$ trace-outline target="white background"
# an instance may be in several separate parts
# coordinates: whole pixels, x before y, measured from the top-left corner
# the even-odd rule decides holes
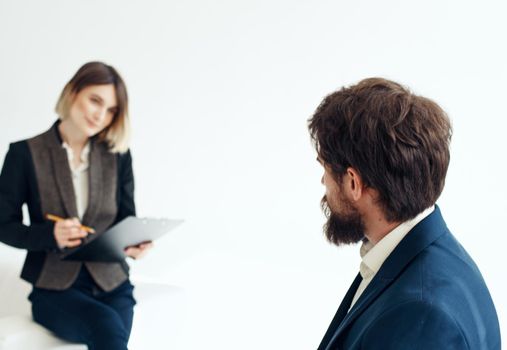
[[[507,328],[507,290],[504,266],[506,238],[505,218],[507,214],[506,111],[507,52],[505,42],[507,7],[502,1],[265,1],[218,0],[154,1],[0,0],[0,162],[10,143],[46,131],[56,118],[53,108],[62,87],[85,61],[102,60],[119,69],[129,88],[133,137],[132,143],[138,215],[183,218],[187,222],[174,233],[161,239],[146,260],[132,263],[134,274],[182,287],[189,300],[186,317],[159,314],[153,322],[164,322],[164,318],[181,317],[181,340],[172,349],[315,349],[359,267],[358,247],[335,248],[324,240],[321,228],[324,220],[318,205],[324,191],[320,182],[321,172],[305,124],[325,94],[366,77],[383,76],[410,86],[415,92],[434,99],[449,113],[455,127],[446,187],[438,203],[452,231],[479,265],[496,305],[504,335]],[[0,252],[22,261],[23,252],[1,245]]]

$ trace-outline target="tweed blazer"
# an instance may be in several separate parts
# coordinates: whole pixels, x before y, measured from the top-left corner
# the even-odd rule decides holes
[[[64,261],[60,259],[60,253],[53,234],[54,224],[44,219],[44,215],[49,213],[65,217],[77,217],[76,201],[66,152],[62,146],[62,141],[56,122],[48,131],[33,138],[13,143],[9,147],[0,176],[0,241],[12,246],[28,250],[21,277],[37,287],[54,290],[64,290],[71,286],[84,264],[97,284],[105,291],[110,291],[128,278],[128,266],[126,262],[118,263],[99,263]],[[91,142],[89,180],[89,195],[88,206],[82,219],[83,224],[94,227],[99,235],[117,222],[130,215],[135,215],[134,192],[134,183],[130,151],[123,154],[116,154],[109,152],[107,145],[92,137]],[[23,223],[22,205],[27,204],[30,221],[28,225]]]

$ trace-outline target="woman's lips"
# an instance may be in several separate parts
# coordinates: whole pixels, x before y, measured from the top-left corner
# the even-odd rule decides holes
[[[88,126],[95,129],[99,127],[100,126],[96,123],[85,117],[86,123],[87,121]]]

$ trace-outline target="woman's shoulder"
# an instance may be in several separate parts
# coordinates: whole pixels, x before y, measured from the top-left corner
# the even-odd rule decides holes
[[[119,152],[117,153],[117,157],[120,163],[121,162],[131,162],[131,154],[130,149],[128,149],[124,152]]]
[[[11,152],[17,155],[29,155],[30,153],[30,143],[34,146],[42,146],[46,144],[46,143],[44,139],[44,134],[36,135],[36,136],[21,140],[10,143],[9,148],[9,152]]]
[[[30,144],[38,146],[47,144],[52,143],[53,139],[57,139],[56,132],[55,134],[56,123],[51,126],[50,129],[31,137],[11,143],[9,147],[15,151],[25,152],[29,152],[29,146]]]
[[[9,152],[11,152],[18,155],[29,154],[28,139],[17,141],[10,143],[9,148]]]
[[[4,167],[15,167],[13,168],[24,167],[29,162],[31,162],[31,156],[27,141],[28,140],[23,140],[19,141],[13,142],[9,144],[9,147],[4,159]]]
[[[117,157],[118,171],[119,177],[122,178],[128,177],[132,172],[132,160],[130,150],[128,150],[122,153],[117,153]]]

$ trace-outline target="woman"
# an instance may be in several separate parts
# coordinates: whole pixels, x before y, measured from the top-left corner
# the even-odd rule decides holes
[[[92,227],[99,234],[129,215],[135,215],[134,184],[130,153],[128,149],[128,98],[125,84],[114,68],[100,62],[90,62],[81,67],[63,90],[55,108],[60,119],[46,132],[33,138],[11,144],[0,175],[0,241],[28,251],[20,277],[34,285],[30,297],[33,319],[66,340],[88,344],[89,349],[126,349],[132,323],[134,305],[133,288],[129,280],[127,263],[107,263],[66,261],[60,260],[60,253],[64,249],[78,246],[90,238],[83,226]],[[126,256],[140,258],[152,244],[126,248]],[[22,206],[27,203],[31,225],[23,225]],[[46,213],[66,218],[55,223],[46,219]]]

